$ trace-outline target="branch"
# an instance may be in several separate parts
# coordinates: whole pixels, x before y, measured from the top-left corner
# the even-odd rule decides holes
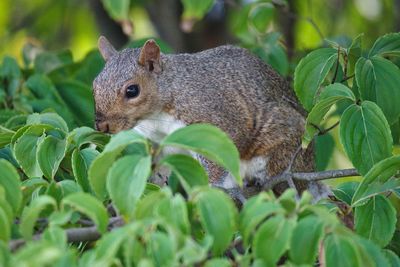
[[[320,130],[319,131],[318,135],[323,135],[330,131],[339,125],[340,121],[337,121],[336,123],[326,129]]]
[[[339,60],[340,62],[340,45],[338,48],[338,58],[336,64],[336,66],[333,78],[331,82],[331,84],[335,83],[338,72],[339,66],[340,64]]]
[[[284,172],[284,174],[289,174],[292,172],[292,168],[297,157],[302,150],[302,146],[300,145],[296,150],[292,157],[290,162],[287,168]],[[296,193],[296,197],[299,197],[299,194],[295,184],[293,180],[293,176],[292,175],[288,175],[286,180],[290,188],[294,189]]]
[[[82,242],[95,241],[99,239],[101,235],[97,230],[97,226],[93,226],[89,227],[85,227],[75,228],[66,229],[66,233],[68,242],[72,243],[73,242]],[[16,239],[9,242],[9,247],[12,252],[16,251],[18,249],[26,244],[26,239]],[[114,217],[110,218],[108,226],[108,230],[122,226],[124,223],[122,218],[118,216],[119,217]],[[32,238],[32,240],[40,240],[43,234],[35,234]]]
[[[291,179],[306,181],[318,181],[322,180],[340,178],[354,176],[360,176],[356,169],[344,169],[340,170],[333,170],[317,172],[304,173],[306,172],[290,173],[287,172],[273,177],[266,182],[263,186],[264,190],[268,190],[275,186],[276,184],[289,181]]]
[[[355,77],[354,73],[353,75],[346,77],[341,80],[341,84],[342,83],[354,77]]]

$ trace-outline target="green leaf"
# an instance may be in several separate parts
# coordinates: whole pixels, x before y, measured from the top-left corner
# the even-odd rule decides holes
[[[9,250],[8,243],[6,246],[6,243],[0,241],[0,266],[4,266],[6,267],[10,266],[11,258],[11,254]]]
[[[46,177],[50,180],[54,179],[54,175],[55,175],[58,169],[60,164],[64,157],[66,153],[67,145],[66,140],[63,139],[61,140],[55,137],[49,135],[42,140],[39,144],[37,148],[37,156],[36,154],[38,165],[39,163],[40,168],[44,175]]]
[[[27,125],[47,124],[53,126],[54,126],[55,129],[59,129],[65,132],[69,132],[68,127],[66,123],[62,117],[55,113],[44,113],[40,114],[38,113],[34,113],[30,115],[29,115],[27,119]]]
[[[85,58],[80,62],[78,70],[75,72],[73,77],[91,86],[93,81],[96,77],[101,71],[104,67],[105,63],[100,53],[97,49],[94,49],[86,54]]]
[[[339,83],[335,83],[327,86],[323,89],[318,101],[309,114],[308,113],[306,124],[306,128],[305,132],[303,136],[302,146],[307,147],[317,133],[319,132],[319,128],[325,116],[333,105],[343,100],[349,100],[355,102],[355,97],[352,91],[348,87],[344,85]]]
[[[265,222],[261,225],[255,234],[253,242],[253,248],[254,254],[256,258],[262,259],[267,266],[274,266],[289,247],[290,241],[295,224],[295,219],[287,219],[282,215],[276,215]]]
[[[58,183],[59,187],[61,188],[62,194],[64,197],[68,195],[73,193],[82,192],[82,190],[80,186],[74,181],[72,180],[68,180],[66,179],[59,182]]]
[[[13,97],[15,96],[18,89],[20,85],[20,79],[22,75],[16,59],[15,59],[11,57],[7,56],[3,58],[3,60],[2,64],[0,68],[0,78],[5,79],[3,80],[7,82],[7,86],[6,88],[7,94]]]
[[[21,186],[23,195],[23,203],[26,203],[36,196],[35,191],[36,193],[42,188],[46,188],[49,184],[47,180],[40,178],[31,178],[23,181]]]
[[[208,252],[210,246],[207,245],[211,242],[202,242],[202,244],[195,242],[192,238],[187,236],[184,242],[184,246],[179,250],[178,255],[181,261],[183,266],[192,266],[197,263],[207,259]],[[207,240],[207,241],[211,239],[212,238],[208,239]]]
[[[166,234],[162,232],[155,232],[151,234],[148,248],[150,252],[150,255],[152,255],[155,266],[173,266],[178,264],[175,259],[176,251],[176,245],[171,237]]]
[[[354,74],[355,69],[355,65],[358,59],[360,58],[362,50],[361,47],[361,42],[363,35],[362,33],[355,38],[353,40],[350,46],[347,50],[346,52],[348,57],[348,64],[347,73],[347,77],[349,77]]]
[[[14,266],[23,266],[36,267],[51,266],[56,260],[62,256],[63,251],[58,248],[51,243],[43,241],[39,242],[33,242],[29,243],[21,249],[15,254],[13,262]]]
[[[102,0],[104,7],[113,19],[118,21],[128,19],[130,0]]]
[[[284,213],[284,209],[280,204],[275,202],[271,200],[268,194],[263,192],[249,199],[245,204],[240,214],[239,228],[240,232],[243,236],[244,244],[247,245],[250,243],[252,235],[257,229],[261,222],[262,222],[271,215],[282,214]]]
[[[366,174],[371,167],[378,162],[392,155],[392,138],[389,126],[385,117],[380,109],[374,102],[365,101],[359,106],[354,104],[348,107],[343,114],[340,123],[340,139],[346,153],[353,164],[362,175]]]
[[[193,201],[196,205],[200,218],[200,220],[207,234],[213,236],[213,241],[212,252],[216,255],[222,254],[227,248],[232,240],[236,227],[237,221],[237,211],[231,199],[225,194],[217,189],[209,188],[205,188],[197,191],[193,191]]]
[[[168,166],[177,177],[178,177],[180,182],[187,192],[192,188],[196,186],[208,185],[208,177],[206,172],[201,164],[196,160],[192,157],[186,155],[180,154],[176,154],[174,155],[169,155],[162,159],[159,163],[160,165],[164,165]]]
[[[204,266],[205,267],[230,267],[232,266],[229,260],[225,258],[212,258],[214,259],[207,260]]]
[[[40,214],[44,209],[50,206],[54,209],[57,209],[57,204],[54,198],[46,195],[43,195],[36,198],[31,202],[29,206],[25,207],[22,214],[20,227],[20,231],[23,237],[28,240],[32,240],[33,229]]]
[[[203,18],[205,15],[211,8],[214,4],[214,0],[204,0],[200,1],[194,0],[181,0],[184,10],[182,15],[183,19],[194,19],[198,20]]]
[[[357,61],[356,66],[355,75],[360,94],[362,100],[367,100],[375,102],[382,110],[390,125],[398,121],[400,114],[400,106],[397,101],[400,97],[400,90],[398,90],[398,86],[400,83],[400,71],[398,67],[391,62],[383,58],[377,57],[376,56],[369,59],[361,58]]]
[[[259,3],[261,4],[256,4],[250,11],[248,19],[248,22],[260,33],[265,34],[267,31],[271,21],[272,21],[274,14],[275,9],[273,5],[270,3]]]
[[[151,156],[143,157],[139,155],[129,155],[117,160],[113,165],[108,174],[107,181],[107,187],[110,197],[118,211],[127,219],[132,218],[136,204],[139,199],[142,195],[145,189],[147,180],[151,173]]]
[[[338,56],[337,50],[332,48],[322,48],[314,51],[310,53],[300,61],[295,70],[294,79],[294,87],[296,94],[303,106],[306,110],[310,111],[315,104],[318,93],[317,93],[320,86],[322,84],[335,62],[337,62]]]
[[[393,251],[386,249],[385,249],[382,251],[384,255],[389,262],[391,267],[400,267],[400,260],[399,256],[394,253]]]
[[[157,202],[154,214],[159,216],[164,219],[170,224],[173,225],[183,233],[186,234],[190,234],[190,225],[186,203],[184,199],[181,195],[177,194],[173,197],[165,198]]]
[[[336,188],[335,188],[332,190],[335,196],[335,197],[349,205],[351,205],[353,197],[360,183],[358,182],[346,182],[341,184]]]
[[[22,202],[22,195],[20,178],[17,171],[12,164],[7,161],[3,159],[0,159],[0,184],[4,189],[5,194],[5,198],[12,208],[14,213],[17,214]]]
[[[73,151],[71,160],[72,162],[72,168],[74,176],[75,179],[85,192],[91,192],[91,189],[90,184],[88,178],[88,171],[89,167],[93,161],[99,154],[99,153],[96,149],[92,148],[87,148],[80,150],[77,148]]]
[[[400,33],[390,33],[380,37],[377,39],[369,53],[369,57],[372,57],[376,55],[383,56],[393,55],[396,56],[400,56]]]
[[[374,243],[369,240],[362,238],[359,236],[354,236],[354,238],[357,242],[360,248],[359,248],[363,265],[360,266],[386,267],[390,267],[389,261],[388,260],[384,255],[382,249]]]
[[[128,145],[133,144],[144,144],[147,149],[148,144],[146,139],[132,130],[120,132],[113,136],[110,141],[106,146],[104,150],[92,163],[89,168],[89,172],[88,172],[90,184],[91,184],[92,188],[98,197],[104,198],[106,193],[106,184],[107,174],[110,168],[114,161]]]
[[[292,261],[297,264],[314,264],[318,250],[320,241],[323,236],[323,223],[315,216],[309,216],[301,220],[300,220],[294,229],[293,234],[291,239],[290,248],[289,254]],[[304,249],[304,244],[307,244],[307,249]]]
[[[68,142],[73,143],[79,148],[84,145],[87,144],[94,144],[102,149],[103,149],[105,145],[109,142],[110,138],[111,137],[107,134],[96,131],[94,129],[87,127],[80,127],[75,129],[69,133],[67,138]]]
[[[393,251],[398,255],[400,252],[400,230],[396,230],[392,239],[390,243],[387,247],[387,249],[389,249]]]
[[[105,263],[107,262],[111,263],[111,262],[115,256],[123,242],[128,238],[135,238],[136,232],[139,228],[139,224],[135,223],[131,223],[124,226],[120,228],[115,229],[109,233],[105,234],[97,244],[97,247],[95,253],[96,259],[97,259]],[[110,264],[104,266],[110,266]]]
[[[314,154],[316,169],[314,170],[318,171],[322,171],[327,170],[327,168],[331,160],[334,156],[333,155],[336,145],[336,143],[332,133],[327,132],[327,133],[322,135],[318,135],[315,137],[314,148]]]
[[[0,241],[8,242],[10,238],[11,234],[11,225],[12,225],[10,221],[14,218],[12,218],[9,217],[9,213],[8,215],[6,209],[4,206],[0,206],[0,225],[1,229],[0,234]]]
[[[325,238],[324,242],[325,262],[327,267],[335,267],[339,266],[344,267],[354,267],[363,266],[360,257],[361,257],[357,246],[355,242],[350,237],[346,237],[341,235],[334,234],[330,234]]]
[[[51,243],[55,246],[59,247],[61,249],[65,249],[68,243],[67,242],[67,236],[65,231],[61,228],[57,226],[50,226],[43,232],[42,236],[43,240],[45,240]]]
[[[364,205],[356,207],[355,214],[355,229],[358,234],[372,241],[377,244],[381,247],[385,247],[390,241],[394,233],[397,219],[396,216],[396,211],[393,206],[387,198],[378,194],[377,196],[373,197]]]
[[[86,193],[80,192],[78,193],[71,194],[62,199],[62,204],[65,208],[65,206],[70,206],[74,209],[87,215],[97,226],[98,232],[102,233],[106,232],[108,224],[108,215],[106,210],[102,203],[94,197]]]
[[[56,83],[55,85],[61,97],[66,104],[69,110],[72,114],[74,119],[78,126],[94,126],[94,103],[92,89],[87,85],[76,80],[64,80]]]
[[[14,134],[13,132],[2,132],[4,133],[0,133],[0,148],[2,148],[9,144],[11,141]]]
[[[39,164],[37,160],[37,148],[39,144],[43,141],[44,137],[44,132],[50,127],[42,125],[33,125],[28,127],[24,132],[16,141],[13,147],[15,157],[18,162],[21,166],[27,176],[31,178],[34,177],[41,177],[43,174],[40,168]],[[18,130],[15,135],[19,134]]]
[[[265,38],[261,41],[259,45],[251,49],[252,53],[253,52],[277,71],[283,76],[287,76],[289,69],[289,64],[287,55],[285,49],[279,40],[282,35],[276,32],[272,33],[268,33]]]
[[[381,161],[372,167],[370,171],[366,175],[357,189],[352,200],[352,206],[356,206],[361,204],[368,198],[373,196],[390,190],[395,189],[400,187],[400,179],[393,177],[398,171],[400,168],[400,156],[394,156],[387,159]]]
[[[161,141],[160,146],[161,148],[167,146],[173,146],[185,149],[191,150],[202,155],[224,167],[234,176],[238,184],[241,185],[242,183],[239,171],[239,166],[240,162],[239,157],[239,153],[235,145],[227,135],[223,131],[216,127],[208,124],[193,124],[177,130]]]
[[[65,65],[73,63],[73,57],[71,52],[67,50],[66,51],[56,52],[42,52],[35,57],[34,62],[34,66],[35,72],[47,74],[58,68],[59,68]]]
[[[34,94],[35,98],[49,98],[49,97],[53,100],[55,100],[54,95],[57,92],[52,82],[46,75],[36,73],[28,77],[25,83],[25,86],[30,89],[30,91]]]
[[[172,194],[170,189],[167,187],[165,187],[160,190],[149,194],[144,197],[138,202],[137,207],[135,210],[135,218],[137,219],[152,218],[154,215],[159,203],[166,199],[170,199]]]

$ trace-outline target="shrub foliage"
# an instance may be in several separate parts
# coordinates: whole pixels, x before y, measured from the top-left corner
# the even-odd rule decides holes
[[[309,111],[302,146],[307,147],[317,135],[325,133],[327,117],[334,113],[340,128],[340,141],[347,156],[362,177],[359,182],[346,182],[334,189],[335,201],[325,200],[315,204],[307,191],[299,199],[292,188],[276,198],[271,192],[263,192],[249,199],[239,211],[227,194],[209,186],[207,174],[200,163],[186,154],[172,154],[159,159],[161,149],[168,147],[182,148],[200,154],[227,169],[241,183],[238,152],[232,141],[218,128],[205,124],[190,125],[167,136],[156,146],[134,131],[124,131],[111,136],[92,130],[93,110],[91,82],[104,64],[96,50],[79,62],[73,62],[70,52],[43,52],[32,58],[28,50],[23,51],[24,64],[21,68],[13,58],[5,57],[0,67],[0,266],[277,266],[400,266],[399,247],[400,238],[397,221],[400,157],[393,152],[400,135],[400,74],[398,57],[400,53],[400,32],[379,37],[369,50],[361,45],[362,36],[357,36],[347,48],[330,41],[329,46],[312,51],[299,62],[294,73],[294,89],[302,105]],[[238,15],[238,20],[248,20],[246,27],[238,25],[233,30],[242,43],[257,53],[281,73],[288,74],[289,65],[277,32],[262,36],[269,49],[254,41],[268,26],[274,11],[273,4],[248,4]],[[212,6],[212,1],[189,1],[184,1],[184,19],[201,19]],[[167,187],[161,188],[147,180],[161,168],[168,168],[171,172]],[[126,1],[103,1],[115,19],[125,18]]]

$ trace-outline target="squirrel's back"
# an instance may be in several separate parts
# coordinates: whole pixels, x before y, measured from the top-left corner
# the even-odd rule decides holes
[[[255,101],[270,102],[277,102],[282,104],[291,106],[303,115],[305,114],[304,110],[298,102],[294,94],[287,81],[282,78],[278,73],[256,56],[252,54],[246,49],[230,45],[222,46],[191,54],[175,54],[162,56],[164,64],[166,84],[177,85],[178,87],[191,88],[197,88],[205,93],[213,95],[216,91],[224,92],[224,98],[229,94],[241,94],[244,99],[249,99],[253,104],[249,103],[252,107]]]

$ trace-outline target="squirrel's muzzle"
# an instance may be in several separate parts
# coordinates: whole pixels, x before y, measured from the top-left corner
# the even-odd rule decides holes
[[[95,127],[97,131],[102,131],[100,132],[108,133],[110,132],[110,128],[108,122],[102,120],[96,119],[95,123]]]

